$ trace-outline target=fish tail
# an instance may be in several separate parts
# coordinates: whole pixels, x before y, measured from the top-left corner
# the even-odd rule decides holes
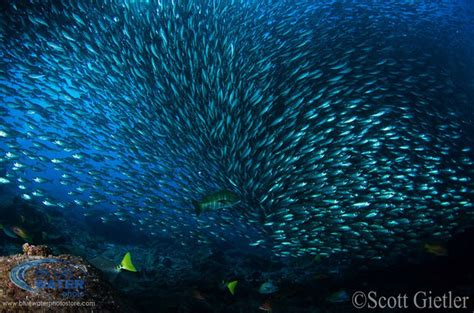
[[[137,271],[131,260],[131,256],[130,252],[127,252],[124,257],[120,265],[115,268],[118,269],[122,269],[133,272],[137,272]]]
[[[234,295],[235,295],[235,289],[238,282],[239,281],[234,280],[236,281],[232,281],[227,284],[227,287],[231,294]]]
[[[199,215],[201,214],[202,210],[200,205],[198,201],[194,200],[192,202],[194,206],[196,215],[200,216]]]

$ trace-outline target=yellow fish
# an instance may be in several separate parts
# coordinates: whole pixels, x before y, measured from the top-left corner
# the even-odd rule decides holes
[[[0,227],[6,235],[12,238],[16,238],[18,237],[26,241],[26,242],[30,242],[32,241],[32,237],[22,228],[18,226],[9,226],[0,224]]]
[[[238,282],[237,280],[233,280],[235,281],[226,282],[224,281],[222,282],[223,286],[227,287],[227,288],[232,295],[236,294],[235,293],[235,289]]]

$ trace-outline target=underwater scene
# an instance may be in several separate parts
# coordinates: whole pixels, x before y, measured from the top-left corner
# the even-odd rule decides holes
[[[474,312],[474,0],[15,0],[2,0],[0,10],[0,312],[317,313],[338,312]]]

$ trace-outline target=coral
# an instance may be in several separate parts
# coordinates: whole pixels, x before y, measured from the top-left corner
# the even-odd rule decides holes
[[[52,255],[52,251],[49,247],[42,245],[36,245],[38,246],[27,244],[29,243],[25,243],[22,247],[24,255],[29,256],[39,256],[46,257]]]

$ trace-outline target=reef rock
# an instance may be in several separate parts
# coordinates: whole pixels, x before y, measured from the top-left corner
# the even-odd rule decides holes
[[[63,255],[53,256],[50,249],[46,246],[36,246],[28,244],[23,244],[23,254],[0,257],[0,312],[89,312],[93,311],[100,312],[135,312],[120,299],[118,293],[105,281],[101,278],[100,273],[80,257],[65,254]]]

